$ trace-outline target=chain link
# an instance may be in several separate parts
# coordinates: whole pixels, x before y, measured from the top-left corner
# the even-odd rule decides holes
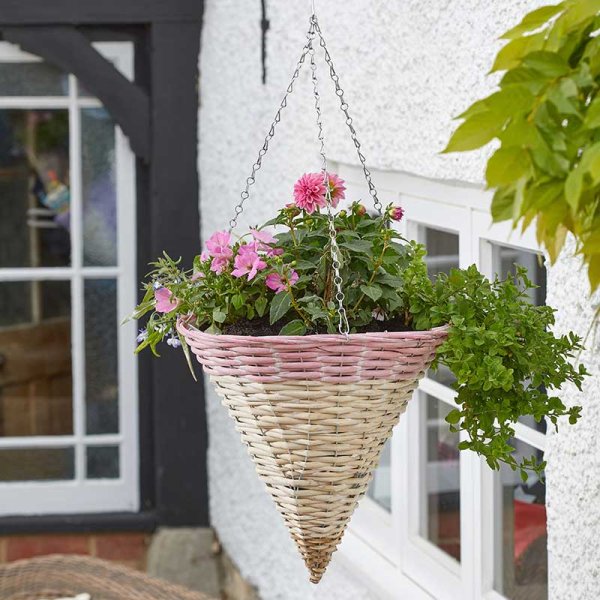
[[[249,197],[249,189],[255,182],[256,172],[262,167],[262,160],[269,148],[269,143],[274,136],[276,127],[281,119],[281,114],[287,105],[287,99],[293,90],[294,84],[298,77],[310,48],[310,36],[314,34],[314,25],[311,18],[311,24],[308,34],[309,40],[305,45],[290,82],[287,88],[274,119],[266,136],[263,145],[260,150],[256,162],[253,164],[251,174],[246,180],[245,188],[240,195],[240,202],[234,207],[235,216],[229,221],[230,229],[230,233],[237,225],[238,219],[244,208],[244,203]]]
[[[340,107],[346,118],[345,121],[358,154],[369,189],[376,210],[381,214],[383,206],[379,200],[376,189],[372,181],[371,174],[366,165],[366,159],[361,149],[361,145],[357,137],[357,133],[353,124],[353,120],[349,113],[349,107],[344,97],[344,92],[339,82],[339,77],[336,73],[332,59],[326,46],[326,43],[319,25],[316,15],[312,15],[311,21],[319,38],[320,44],[324,52],[325,59],[330,71],[330,76],[335,86],[335,92],[339,99],[340,103]]]
[[[309,31],[309,49],[311,73],[315,103],[318,138],[320,145],[320,153],[322,160],[322,170],[326,194],[326,205],[328,216],[328,226],[330,241],[330,250],[334,275],[333,281],[336,291],[335,296],[338,306],[339,323],[337,328],[341,334],[348,336],[350,329],[344,304],[345,298],[342,287],[343,281],[340,271],[341,267],[335,227],[335,222],[332,210],[332,202],[327,165],[322,118],[315,57],[315,52],[313,44],[315,36],[314,31]],[[317,22],[316,14],[311,15],[311,24],[316,30]]]
[[[347,337],[350,329],[344,304],[343,281],[340,271],[341,265],[331,201],[331,192],[327,168],[321,108],[316,67],[314,43],[317,35],[335,88],[335,92],[339,99],[341,109],[345,116],[345,121],[358,154],[375,208],[381,214],[383,206],[380,202],[362,151],[348,106],[324,38],[313,8],[306,42],[289,84],[254,164],[250,175],[246,180],[246,185],[240,196],[240,202],[234,207],[235,214],[229,223],[231,232],[237,225],[238,219],[244,209],[244,203],[249,197],[250,187],[255,183],[256,173],[262,166],[262,160],[269,148],[269,144],[275,134],[276,125],[280,122],[282,111],[286,108],[288,99],[308,54],[310,58],[311,73],[317,118],[318,136],[326,196],[331,257],[334,274],[333,282],[336,290],[335,296],[339,318],[339,332]]]

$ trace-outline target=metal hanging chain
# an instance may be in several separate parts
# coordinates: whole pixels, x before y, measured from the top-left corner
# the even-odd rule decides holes
[[[315,36],[314,30],[309,36],[309,49],[311,73],[315,103],[318,138],[320,145],[320,151],[326,198],[326,205],[328,216],[328,225],[330,241],[330,249],[334,274],[333,282],[336,290],[335,296],[339,318],[338,329],[341,335],[348,336],[350,329],[344,304],[345,298],[342,286],[343,282],[340,271],[341,265],[339,258],[339,248],[337,242],[334,217],[332,210],[332,204],[331,191],[327,169],[327,160],[325,152],[325,147],[321,108],[315,57],[315,52],[313,44]],[[315,30],[317,24],[317,18],[313,11],[311,18],[311,24]]]
[[[349,129],[351,137],[356,148],[363,170],[375,208],[381,214],[383,206],[379,200],[376,189],[372,181],[371,174],[366,165],[366,159],[362,152],[360,143],[357,137],[357,134],[353,124],[353,120],[348,111],[349,107],[344,98],[344,92],[339,83],[339,77],[336,73],[332,59],[327,48],[326,43],[314,12],[311,18],[311,23],[314,27],[320,41],[320,45],[324,52],[325,60],[329,67],[330,72],[330,76],[334,83],[335,87],[335,92],[340,101],[340,107],[346,118],[345,121]]]
[[[311,22],[307,37],[309,38],[302,51],[301,55],[289,84],[265,139],[262,147],[259,152],[256,162],[253,164],[251,174],[246,180],[245,188],[240,195],[241,199],[234,209],[235,215],[229,222],[230,227],[229,233],[236,227],[238,218],[243,211],[244,202],[248,199],[250,187],[255,183],[256,172],[261,168],[263,156],[267,153],[271,139],[274,137],[276,125],[280,122],[282,112],[287,105],[288,96],[292,93],[295,82],[299,75],[310,48],[311,43],[310,39],[314,34],[314,25],[311,18]]]

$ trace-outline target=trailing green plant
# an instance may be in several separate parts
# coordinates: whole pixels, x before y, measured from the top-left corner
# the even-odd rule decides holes
[[[555,426],[563,415],[575,424],[580,415],[580,407],[567,408],[553,391],[569,381],[580,388],[586,368],[571,363],[581,345],[576,335],[557,337],[550,331],[554,318],[551,307],[531,305],[526,291],[533,287],[524,269],[518,269],[516,278],[488,281],[474,266],[429,278],[423,245],[405,239],[390,224],[401,219],[404,213],[399,206],[389,206],[380,214],[370,214],[359,202],[333,214],[346,312],[351,332],[422,329],[449,324],[449,337],[437,352],[437,364],[445,364],[456,377],[457,408],[446,417],[453,430],[467,431],[468,437],[459,447],[477,452],[496,470],[502,462],[514,469],[542,471],[544,466],[533,457],[516,462],[510,442],[517,419],[528,414],[539,421],[547,417]],[[176,332],[178,318],[192,320],[197,328],[216,334],[261,335],[304,335],[337,332],[339,317],[331,255],[331,239],[327,212],[320,211],[330,197],[332,211],[343,196],[343,181],[333,174],[328,174],[329,194],[322,185],[323,174],[308,174],[307,193],[296,193],[296,203],[283,207],[273,219],[237,238],[227,231],[215,232],[206,243],[206,250],[194,258],[191,270],[166,255],[156,261],[144,285],[144,298],[131,317],[138,319],[148,314],[145,330],[140,331],[137,352],[149,347],[156,356],[159,342],[183,348],[192,367],[185,339]]]
[[[499,140],[499,147],[487,162],[486,177],[488,186],[495,189],[492,205],[492,216],[495,221],[512,220],[515,227],[520,224],[524,230],[535,220],[538,242],[546,248],[552,262],[556,260],[569,231],[577,239],[577,251],[586,263],[592,291],[600,285],[600,104],[600,15],[600,0],[566,0],[557,4],[540,8],[526,15],[521,22],[502,36],[507,42],[496,57],[491,72],[504,72],[497,91],[475,103],[457,118],[464,119],[449,141],[446,152],[469,151],[484,146],[494,139]]]

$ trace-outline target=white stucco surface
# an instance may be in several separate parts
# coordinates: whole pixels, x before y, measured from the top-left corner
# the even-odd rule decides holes
[[[490,90],[495,81],[485,76],[499,47],[498,36],[541,1],[437,0],[316,0],[321,23],[370,166],[382,169],[399,170],[434,178],[482,183],[486,152],[449,155],[439,155],[454,126],[451,118]],[[260,40],[260,3],[243,0],[207,0],[201,57],[200,160],[202,229],[204,237],[226,226],[302,49],[309,16],[309,1],[269,0],[268,8],[267,86],[261,83]],[[269,498],[261,485],[228,417],[208,384],[209,464],[212,520],[225,546],[246,577],[257,586],[263,599],[368,599],[374,597],[342,563],[334,561],[319,587],[309,586],[301,562]],[[563,427],[550,443],[548,477],[548,504],[550,564],[550,593],[553,600],[594,599],[600,596],[600,540],[599,461],[598,435],[600,408],[598,381],[596,376],[577,399],[585,405],[584,418],[576,428]],[[289,200],[293,183],[301,173],[319,168],[308,68],[304,70],[280,124],[240,224],[255,224],[266,219],[276,207]],[[584,332],[593,311],[588,305],[585,278],[572,259],[565,259],[551,270],[549,301],[559,309],[558,328]],[[328,152],[333,160],[358,163],[329,81],[321,67]],[[595,374],[599,359],[587,355]],[[575,400],[572,391],[565,391],[567,400]]]

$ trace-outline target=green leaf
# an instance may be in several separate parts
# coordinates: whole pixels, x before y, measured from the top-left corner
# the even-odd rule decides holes
[[[368,241],[362,240],[347,240],[349,241],[341,242],[340,246],[348,249],[355,252],[362,253],[370,253],[372,248],[372,243]]]
[[[532,35],[517,38],[512,40],[503,47],[498,54],[491,70],[492,72],[510,69],[519,65],[522,58],[529,53],[534,51],[539,50],[543,47],[544,39],[544,32],[540,32]]]
[[[227,316],[228,315],[219,308],[215,308],[213,311],[213,320],[218,323],[222,323],[226,320]]]
[[[600,0],[580,0],[576,2],[571,2],[569,7],[565,14],[563,19],[565,28],[568,30],[576,27],[581,23],[597,15],[600,10]]]
[[[279,335],[296,335],[300,336],[305,334],[307,330],[305,324],[300,320],[295,320],[288,323],[280,330]]]
[[[451,424],[455,424],[459,423],[461,416],[461,412],[457,409],[452,409],[445,418],[446,421]]]
[[[530,68],[538,72],[548,78],[557,78],[566,75],[570,70],[568,63],[559,55],[553,52],[543,51],[537,51],[527,54],[523,60],[523,66]]]
[[[446,147],[442,153],[468,151],[483,147],[499,134],[506,120],[504,117],[500,117],[493,111],[489,110],[485,112],[479,112],[472,115],[456,129]]]
[[[377,301],[382,296],[382,291],[379,287],[371,285],[361,285],[360,290],[374,301]]]
[[[254,306],[259,317],[262,317],[265,313],[266,307],[268,302],[266,298],[262,296],[261,295],[256,301]]]
[[[583,188],[583,173],[581,168],[577,167],[570,172],[565,181],[565,198],[574,211],[578,211],[579,202]]]
[[[291,296],[290,292],[282,292],[275,295],[271,303],[270,310],[270,324],[272,325],[284,316],[289,310],[291,306]]]
[[[600,97],[596,97],[591,103],[588,107],[586,115],[584,122],[584,126],[589,129],[600,127]]]
[[[509,184],[519,179],[529,170],[530,164],[529,155],[523,148],[513,147],[499,148],[488,161],[486,172],[486,179],[489,187],[493,188]]]
[[[235,309],[239,309],[243,306],[245,302],[244,297],[240,294],[236,294],[231,298],[231,302]]]
[[[527,14],[518,25],[508,31],[501,36],[502,39],[513,39],[520,36],[524,33],[534,30],[548,22],[549,19],[561,12],[564,8],[564,2],[560,2],[559,4],[541,7]]]
[[[515,193],[513,189],[500,188],[495,191],[491,205],[491,213],[493,221],[496,222],[512,219]]]

